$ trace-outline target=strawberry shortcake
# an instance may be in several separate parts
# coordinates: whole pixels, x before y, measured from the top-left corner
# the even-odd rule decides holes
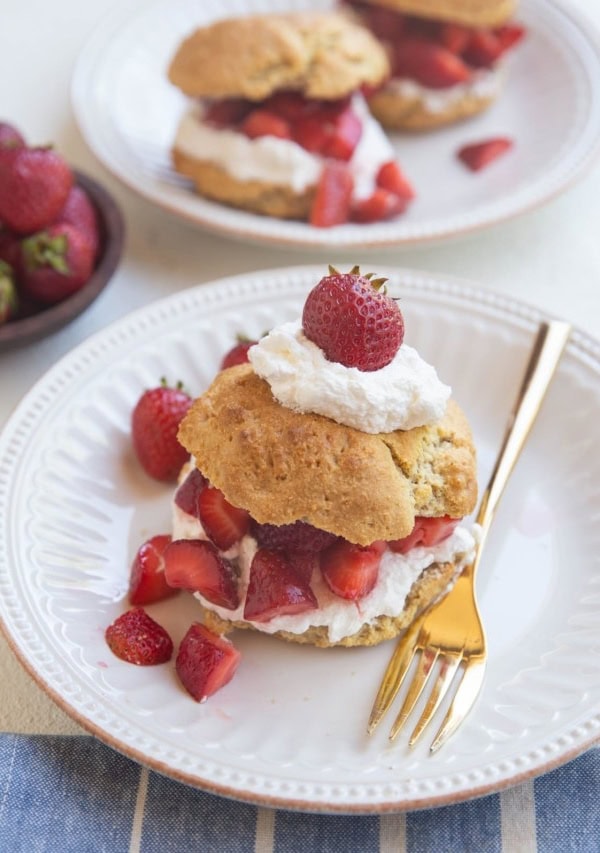
[[[221,20],[196,30],[181,43],[169,66],[168,77],[192,102],[179,123],[171,150],[175,170],[191,179],[200,195],[242,209],[279,218],[306,220],[316,226],[326,227],[351,221],[372,222],[400,215],[415,195],[395,158],[391,144],[368,108],[361,90],[381,86],[390,70],[385,50],[369,31],[341,13],[313,13],[254,16]]]
[[[456,3],[445,0],[344,0],[356,12],[357,18],[378,37],[387,50],[392,70],[391,78],[368,99],[373,113],[384,126],[394,129],[423,130],[444,125],[477,114],[489,106],[501,92],[506,70],[505,56],[524,36],[524,27],[512,21],[517,0],[462,0]]]
[[[207,392],[196,400],[180,425],[179,440],[191,455],[173,500],[173,540],[164,552],[167,584],[192,591],[203,605],[207,628],[222,633],[234,628],[249,628],[291,641],[322,646],[372,645],[399,634],[423,608],[445,593],[476,547],[476,529],[462,520],[473,510],[477,493],[475,451],[467,419],[436,372],[404,339],[404,320],[396,301],[383,292],[382,282],[355,269],[343,275],[332,269],[307,296],[301,319],[278,326],[248,350],[249,362],[221,370]]]

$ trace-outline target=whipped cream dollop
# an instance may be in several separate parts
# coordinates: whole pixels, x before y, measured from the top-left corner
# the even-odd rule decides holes
[[[409,99],[418,99],[425,107],[428,112],[432,114],[440,113],[468,97],[488,99],[496,97],[500,92],[504,82],[505,74],[505,69],[497,67],[493,69],[479,69],[473,72],[471,76],[467,81],[444,88],[435,89],[424,86],[418,82],[407,78],[393,78],[388,81],[384,88],[388,91]]]
[[[302,413],[313,412],[367,433],[391,432],[398,429],[407,430],[433,422],[442,417],[452,389],[440,381],[434,368],[422,359],[413,347],[403,344],[391,363],[377,371],[364,371],[327,360],[322,350],[303,334],[301,319],[277,326],[249,350],[248,356],[256,373],[268,382],[275,398],[284,406]]]
[[[182,117],[175,138],[175,148],[188,156],[214,163],[239,181],[259,181],[288,187],[297,193],[301,193],[318,182],[324,162],[321,157],[306,150],[294,141],[268,136],[251,139],[241,132],[226,128],[217,128],[203,121],[204,107],[197,103]],[[383,163],[396,159],[392,146],[380,126],[372,117],[362,95],[356,94],[352,100],[352,108],[363,124],[361,137],[348,164],[354,179],[354,196],[358,199],[370,197],[375,187],[376,174]]]
[[[455,562],[457,576],[464,566],[473,559],[478,538],[478,527],[459,524],[447,539],[435,546],[414,548],[406,554],[395,553],[388,549],[382,555],[377,582],[373,590],[358,603],[341,598],[330,590],[319,571],[315,571],[310,585],[317,599],[318,607],[298,614],[275,617],[267,622],[249,622],[259,630],[270,634],[280,631],[300,634],[315,626],[327,626],[329,641],[334,643],[359,631],[363,625],[371,624],[380,616],[396,617],[403,611],[407,597],[413,584],[424,570],[434,563]],[[239,571],[240,604],[236,611],[216,606],[195,592],[195,597],[206,607],[224,619],[232,621],[242,621],[251,563],[258,547],[255,538],[247,534],[235,548],[235,554],[228,552],[224,555],[236,560]],[[200,521],[181,510],[177,505],[173,504],[173,539],[189,538],[208,539]]]

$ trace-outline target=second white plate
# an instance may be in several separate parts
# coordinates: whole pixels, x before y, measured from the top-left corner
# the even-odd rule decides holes
[[[597,451],[597,425],[600,420],[600,346],[575,332],[539,419],[506,493],[480,568],[479,591],[491,655],[480,701],[458,734],[436,756],[429,756],[426,742],[409,751],[403,738],[390,747],[385,724],[369,739],[366,734],[367,715],[393,644],[364,649],[321,649],[297,646],[243,631],[234,635],[243,660],[232,682],[200,706],[179,685],[172,663],[153,668],[136,668],[113,657],[104,643],[104,630],[124,608],[130,561],[142,540],[170,529],[170,489],[152,482],[133,461],[129,418],[140,393],[164,375],[198,393],[208,384],[237,331],[255,336],[276,323],[298,316],[305,296],[325,270],[311,267],[250,274],[187,290],[137,312],[95,335],[56,364],[23,400],[0,437],[0,620],[17,654],[44,689],[90,731],[121,752],[189,784],[245,800],[290,808],[347,812],[377,812],[453,802],[498,789],[565,761],[600,737],[600,457]],[[540,317],[538,311],[442,277],[383,268],[405,313],[407,338],[449,383],[473,424],[482,484],[487,479]],[[200,609],[191,597],[184,594],[148,609],[178,643]]]
[[[570,185],[594,159],[600,143],[600,48],[590,28],[557,0],[522,0],[519,16],[529,30],[526,40],[514,52],[506,91],[488,112],[467,122],[429,134],[392,136],[396,152],[419,195],[405,215],[391,222],[322,229],[240,211],[201,199],[170,172],[169,149],[186,99],[167,81],[166,70],[179,41],[191,30],[214,19],[234,15],[312,8],[330,8],[332,0],[181,0],[177,4],[164,0],[149,4],[136,1],[134,10],[119,10],[101,25],[82,51],[74,73],[72,92],[75,112],[84,137],[101,161],[123,182],[155,204],[205,228],[247,240],[318,248],[394,246],[430,242],[487,227],[543,203]],[[464,144],[499,135],[514,138],[515,150],[484,172],[472,174],[456,159],[456,151]]]

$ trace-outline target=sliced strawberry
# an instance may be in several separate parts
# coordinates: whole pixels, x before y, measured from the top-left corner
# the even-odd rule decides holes
[[[319,552],[334,542],[338,538],[333,534],[319,529],[301,520],[289,524],[279,525],[252,523],[252,532],[261,547],[274,550],[296,550],[310,552]]]
[[[426,40],[413,38],[401,40],[396,47],[393,68],[394,77],[406,77],[414,80],[429,88],[447,88],[456,84],[464,82],[469,79],[471,73],[464,61],[449,50],[442,46]]]
[[[322,119],[317,115],[310,114],[294,122],[293,127],[293,137],[296,142],[306,150],[312,153],[322,153],[328,141],[329,133]]]
[[[512,148],[514,144],[511,139],[503,137],[500,137],[466,145],[459,149],[457,153],[458,158],[472,171],[479,171],[491,163]]]
[[[164,551],[171,541],[171,535],[156,535],[141,545],[134,559],[131,567],[128,597],[131,605],[141,605],[148,604],[165,599],[177,593],[167,582],[165,572]]]
[[[137,665],[156,665],[170,660],[173,650],[173,644],[170,637],[164,628],[156,622],[142,608],[135,608],[122,614],[106,629],[105,638],[112,652],[121,659]]]
[[[502,51],[503,52],[511,48],[523,39],[526,33],[525,27],[517,24],[507,24],[494,30],[494,32],[500,43]]]
[[[242,122],[240,128],[249,138],[253,139],[265,136],[271,136],[283,139],[292,139],[291,125],[285,119],[265,109],[256,109],[249,113]]]
[[[283,91],[272,94],[264,103],[264,108],[290,122],[295,122],[315,110],[317,106],[314,100],[308,100],[299,93],[290,91]]]
[[[317,227],[329,227],[345,223],[349,218],[353,188],[353,177],[345,164],[339,161],[328,161],[324,165],[316,191],[310,214],[310,223]]]
[[[452,22],[442,22],[439,27],[438,36],[440,43],[454,54],[459,55],[465,50],[469,42],[471,31],[468,27]]]
[[[297,575],[301,578],[303,582],[309,585],[313,576],[315,570],[319,564],[318,552],[312,552],[297,550],[285,550],[285,559]]]
[[[332,131],[327,140],[321,152],[326,156],[349,162],[362,135],[362,124],[359,118],[349,106],[347,108],[338,114],[333,123]]]
[[[175,492],[174,499],[175,504],[184,512],[197,518],[199,517],[198,510],[198,499],[201,492],[207,485],[208,481],[197,468],[193,468]]]
[[[364,547],[353,544],[345,540],[340,540],[320,554],[320,566],[324,579],[332,592],[345,599],[357,601],[367,595],[374,587],[377,581],[381,556],[381,550],[379,546],[370,546]]]
[[[402,539],[391,541],[387,543],[390,549],[396,553],[405,554],[413,548],[420,545],[428,547],[435,546],[450,536],[460,520],[446,515],[439,517],[415,517],[415,524],[412,532]]]
[[[214,101],[207,105],[204,115],[204,120],[220,128],[227,128],[234,127],[243,120],[252,108],[252,104],[244,99],[238,98],[227,99]]]
[[[397,161],[390,161],[383,164],[379,170],[376,179],[377,186],[390,192],[401,198],[412,200],[415,196],[415,191],[402,171]]]
[[[352,208],[351,217],[353,222],[369,223],[381,221],[400,214],[405,210],[409,202],[408,198],[403,198],[382,188],[376,188],[370,197],[355,202]]]
[[[176,671],[184,687],[197,702],[204,701],[231,680],[239,664],[241,656],[230,641],[223,637],[215,634],[199,623],[193,623],[188,630],[181,642],[176,659]]]
[[[491,68],[499,58],[503,49],[500,40],[491,30],[482,29],[472,31],[468,44],[463,53],[463,57],[466,63],[475,68]]]
[[[291,566],[281,552],[259,549],[254,556],[250,569],[250,576],[243,618],[249,621],[265,622],[277,616],[292,615],[316,608],[318,604],[315,595],[310,587]]]
[[[164,555],[166,582],[175,589],[182,588],[192,592],[198,592],[213,604],[230,609],[235,610],[239,604],[237,576],[231,563],[220,555],[213,544],[204,540],[181,539],[171,542],[165,550]]]
[[[229,503],[219,489],[209,486],[202,490],[198,499],[198,512],[201,523],[206,533],[211,540],[220,550],[225,551],[241,540],[244,535],[248,532],[250,524],[250,517],[247,511],[236,507]]]

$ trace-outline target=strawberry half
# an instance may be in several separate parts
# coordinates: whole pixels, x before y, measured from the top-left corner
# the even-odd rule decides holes
[[[318,605],[317,600],[311,588],[292,567],[281,552],[260,549],[255,553],[250,569],[250,575],[244,611],[244,619],[249,621],[266,622],[277,616],[298,614],[307,610],[315,609]]]
[[[176,659],[176,671],[184,687],[196,701],[203,702],[231,680],[240,662],[240,654],[229,640],[213,633],[199,623],[193,623],[188,630],[181,642]]]
[[[413,79],[427,87],[436,89],[449,87],[467,81],[471,75],[469,68],[462,59],[441,45],[424,39],[410,38],[400,40],[395,50],[393,73],[395,77],[405,77]]]
[[[209,485],[200,494],[198,500],[198,516],[205,531],[209,538],[220,550],[225,551],[241,540],[248,531],[250,526],[250,516],[246,510],[235,507],[227,501],[220,490]]]
[[[371,223],[385,220],[398,215],[404,211],[408,205],[408,199],[397,195],[379,187],[368,198],[357,201],[352,205],[351,217],[352,221],[360,223]]]
[[[377,582],[382,551],[378,544],[365,547],[353,544],[345,540],[340,540],[320,554],[320,565],[324,580],[333,593],[345,599],[356,601],[364,597],[373,589]]]
[[[209,484],[198,468],[194,468],[186,477],[175,493],[174,498],[174,503],[184,512],[194,517],[198,518],[198,501],[201,491]]]
[[[243,121],[240,128],[243,133],[251,139],[267,136],[271,136],[283,139],[292,139],[292,133],[290,124],[283,118],[265,109],[256,109],[249,113]]]
[[[415,192],[412,186],[402,171],[397,161],[390,161],[383,164],[380,168],[376,177],[376,182],[377,186],[403,199],[412,200],[415,196]]]
[[[220,555],[213,544],[204,540],[181,539],[171,542],[164,551],[165,573],[167,584],[174,589],[182,588],[192,592],[198,592],[211,603],[234,611],[239,604],[237,576],[231,563]]]
[[[112,652],[121,659],[137,665],[156,665],[170,660],[173,650],[172,640],[164,628],[156,622],[142,608],[135,608],[122,614],[106,629],[105,638]]]
[[[511,139],[504,137],[499,137],[480,142],[466,145],[459,149],[456,156],[472,171],[479,171],[487,166],[511,149],[514,144]]]
[[[332,160],[325,163],[322,170],[309,216],[310,224],[317,227],[329,227],[346,223],[349,218],[351,206],[353,187],[353,178],[347,166],[340,161]]]
[[[131,567],[128,597],[131,605],[141,605],[148,604],[165,599],[177,593],[166,581],[164,551],[171,541],[171,535],[156,535],[141,545],[136,554]]]
[[[446,515],[439,517],[417,517],[412,532],[406,537],[388,542],[388,546],[393,552],[405,554],[413,548],[419,546],[433,547],[443,541],[450,536],[460,520]]]

